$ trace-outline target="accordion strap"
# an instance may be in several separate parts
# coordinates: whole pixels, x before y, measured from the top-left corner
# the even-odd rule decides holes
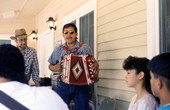
[[[11,110],[30,110],[24,106],[11,97],[7,95],[7,94],[0,90],[0,103],[1,103],[7,107]]]
[[[71,52],[69,48],[65,46],[61,45],[59,46],[68,52],[71,53],[75,53],[84,43],[85,42],[79,42],[79,47],[76,47],[73,52]]]

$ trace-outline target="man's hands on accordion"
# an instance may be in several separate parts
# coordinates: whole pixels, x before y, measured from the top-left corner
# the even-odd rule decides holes
[[[66,55],[62,61],[58,63],[53,65],[51,64],[49,65],[49,69],[54,72],[56,72],[58,75],[62,73],[61,80],[66,83],[71,84],[83,85],[88,84],[88,85],[96,82],[100,79],[98,78],[99,74],[99,65],[97,61],[92,57],[89,55],[79,56],[73,55],[69,54],[71,55]],[[80,62],[84,62],[85,63],[80,63]],[[68,65],[69,64],[71,65]]]
[[[60,72],[61,74],[62,70],[62,63],[60,62],[54,65],[50,64],[49,67],[51,71],[56,72]],[[94,73],[98,73],[97,70],[99,69],[99,65],[97,61],[95,61],[92,65],[91,63],[91,68],[92,68]]]
[[[60,61],[59,63],[58,63],[54,65],[50,64],[49,67],[50,70],[54,72],[58,72],[61,73],[62,71],[62,66]]]
[[[97,77],[99,72],[98,73],[99,67],[99,65],[97,61],[95,60],[93,64],[91,64],[91,67],[94,73],[96,73],[95,76],[96,77]]]

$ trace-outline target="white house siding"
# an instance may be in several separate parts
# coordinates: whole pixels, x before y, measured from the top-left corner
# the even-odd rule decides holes
[[[122,68],[122,64],[123,60],[129,56],[129,55],[142,57],[146,57],[147,55],[147,32],[146,23],[147,25],[146,18],[146,0],[97,0],[97,51],[98,59],[100,66],[100,80],[97,85],[98,85],[98,101],[100,105],[102,103],[101,102],[104,98],[109,97],[118,99],[117,100],[117,109],[120,110],[126,110],[133,95],[135,94],[134,89],[127,87],[124,77],[126,73]]]

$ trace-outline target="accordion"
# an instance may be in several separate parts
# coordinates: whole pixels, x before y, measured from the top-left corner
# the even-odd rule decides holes
[[[67,84],[80,85],[89,85],[94,83],[98,81],[98,75],[97,77],[98,73],[97,74],[98,70],[97,69],[96,73],[94,73],[91,67],[91,64],[93,64],[95,60],[93,56],[88,54],[84,55],[76,55],[72,54],[68,54],[62,57],[63,61],[62,59],[63,63],[63,68],[61,76],[61,81]]]

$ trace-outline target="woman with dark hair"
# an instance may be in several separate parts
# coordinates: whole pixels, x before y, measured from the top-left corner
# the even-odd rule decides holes
[[[147,66],[149,62],[150,61],[146,58],[141,58],[129,56],[128,58],[124,60],[123,64],[123,68],[127,71],[127,73],[125,77],[126,82],[128,87],[131,87],[135,89],[136,93],[136,94],[132,99],[129,107],[128,110],[156,110],[158,104],[154,97],[153,96],[151,91],[150,78],[150,72]]]

